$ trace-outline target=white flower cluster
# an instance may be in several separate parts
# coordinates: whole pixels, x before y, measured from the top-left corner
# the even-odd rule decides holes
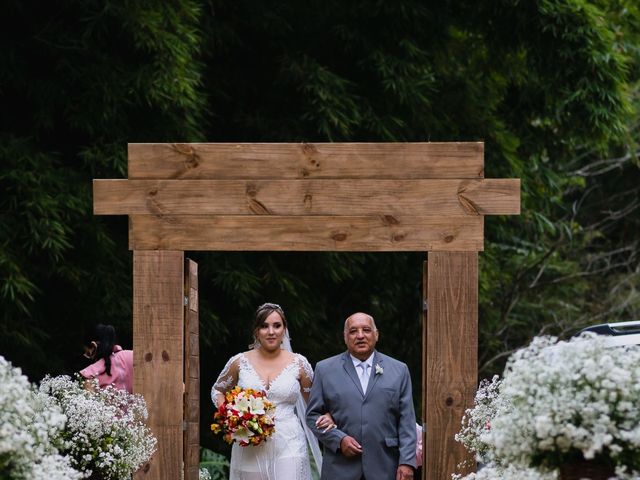
[[[464,428],[457,438],[482,459],[498,466],[512,465],[516,468],[538,467],[549,472],[571,458],[607,459],[617,466],[618,472],[626,468],[628,478],[640,478],[640,409],[640,347],[606,347],[604,338],[589,333],[567,341],[559,342],[553,337],[536,337],[530,345],[514,353],[508,363],[502,380],[495,379],[480,389],[475,408],[466,412]]]
[[[492,455],[491,447],[486,440],[486,436],[489,432],[491,427],[491,422],[495,415],[502,398],[498,394],[501,382],[500,378],[496,374],[491,381],[485,380],[481,381],[480,385],[476,393],[474,401],[474,408],[466,411],[462,421],[462,428],[460,432],[456,434],[455,439],[460,442],[470,451],[474,452],[479,462],[487,463],[491,461]]]
[[[500,393],[508,402],[499,406],[489,434],[497,456],[520,463],[530,462],[537,457],[543,459],[550,453],[564,454],[574,450],[580,451],[586,459],[593,459],[597,455],[604,455],[613,459],[640,451],[640,409],[637,404],[640,397],[640,348],[608,348],[603,337],[590,335],[558,343],[553,338],[543,337],[535,339],[530,346],[515,353],[507,366]]]
[[[258,397],[250,395],[243,391],[240,391],[236,397],[234,402],[229,404],[227,407],[228,410],[236,410],[241,414],[251,413],[257,415],[262,415],[266,413],[265,408],[265,399],[262,397]]]
[[[78,382],[66,376],[47,377],[40,383],[39,394],[42,400],[59,406],[68,418],[67,426],[60,438],[64,446],[64,450],[72,459],[72,465],[88,474],[97,472],[102,479],[113,480],[126,479],[149,459],[155,450],[156,440],[144,423],[147,416],[146,406],[141,396],[129,394],[125,391],[112,388],[87,390]]]
[[[477,473],[472,473],[463,477],[459,475],[453,475],[451,480],[555,480],[558,478],[556,472],[544,473],[532,468],[527,468],[510,465],[504,467],[493,464],[480,469]]]
[[[60,454],[57,449],[55,439],[65,427],[66,418],[59,407],[42,401],[35,393],[27,378],[0,355],[0,478],[8,480],[76,480],[83,478],[83,474],[71,467],[69,458]]]
[[[211,474],[210,473],[207,469],[203,468],[200,468],[199,471],[199,480],[212,480]]]

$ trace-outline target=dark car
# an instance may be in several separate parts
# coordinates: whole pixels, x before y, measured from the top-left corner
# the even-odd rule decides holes
[[[591,326],[584,329],[579,333],[590,331],[602,335],[608,336],[607,343],[611,346],[636,345],[640,345],[640,321],[630,321],[628,322],[608,323]]]

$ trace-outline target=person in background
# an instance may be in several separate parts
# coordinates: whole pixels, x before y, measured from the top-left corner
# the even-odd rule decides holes
[[[84,356],[94,362],[79,372],[81,376],[88,380],[97,379],[100,388],[111,386],[133,393],[133,350],[123,350],[121,346],[117,344],[117,338],[115,329],[112,325],[104,324],[98,324],[95,328],[91,339],[85,347]]]
[[[423,429],[420,425],[416,423],[416,439],[417,437],[416,446],[416,465],[415,478],[418,479],[422,478],[423,453]]]

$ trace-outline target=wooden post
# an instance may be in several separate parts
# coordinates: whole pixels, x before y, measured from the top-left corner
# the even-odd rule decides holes
[[[200,444],[199,431],[200,409],[199,354],[198,279],[198,264],[187,258],[185,266],[185,297],[187,301],[185,307],[185,366],[184,377],[185,387],[184,410],[185,427],[184,438],[184,465],[185,471],[184,480],[199,480],[199,460]]]
[[[428,290],[428,261],[423,261],[422,284],[422,352],[421,399],[422,403],[421,408],[420,423],[423,428],[422,433],[423,450],[422,455],[422,471],[421,480],[428,480],[427,474],[427,466],[425,460],[427,430],[425,427],[428,407],[426,391],[427,391],[427,360],[428,356],[427,349],[427,340]]]
[[[427,287],[428,303],[427,323],[425,343],[426,353],[426,415],[427,433],[424,451],[427,460],[425,478],[431,480],[448,480],[453,472],[466,473],[475,470],[474,458],[453,437],[460,429],[462,417],[466,408],[472,406],[477,380],[478,296],[478,261],[477,252],[428,252],[428,283]],[[466,466],[459,467],[464,461]]]
[[[157,451],[149,463],[134,475],[137,480],[153,480],[178,479],[182,478],[183,415],[182,408],[175,408],[183,403],[183,322],[184,256],[183,251],[134,251],[133,264],[133,338],[134,360],[134,392],[143,395],[149,407],[148,425],[158,440]]]

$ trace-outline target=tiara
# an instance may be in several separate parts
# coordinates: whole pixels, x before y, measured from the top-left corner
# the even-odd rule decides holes
[[[281,306],[277,304],[273,303],[264,303],[258,307],[258,311],[259,310],[266,308],[277,309],[282,310]]]

